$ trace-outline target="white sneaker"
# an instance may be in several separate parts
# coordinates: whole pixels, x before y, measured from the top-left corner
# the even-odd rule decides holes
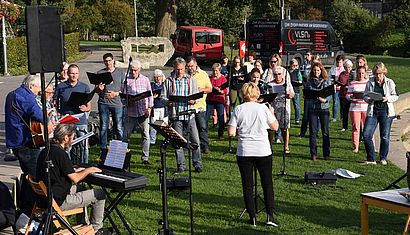
[[[383,165],[387,165],[387,161],[386,160],[382,160],[379,162]]]
[[[363,164],[368,165],[377,165],[376,161],[367,161],[363,162]]]
[[[344,128],[341,129],[342,133],[343,132],[347,130]]]
[[[276,143],[280,144],[281,142],[281,140],[280,139],[276,139]]]

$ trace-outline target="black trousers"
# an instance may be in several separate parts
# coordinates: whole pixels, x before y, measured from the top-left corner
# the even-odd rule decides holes
[[[348,128],[349,111],[350,105],[351,102],[344,97],[340,97],[340,108],[342,120],[342,128],[347,130]]]
[[[253,178],[254,174],[254,167],[259,172],[261,185],[263,190],[264,199],[265,203],[266,213],[273,216],[274,208],[274,196],[272,174],[272,155],[265,157],[247,157],[237,156],[237,161],[241,175],[243,195],[246,209],[250,217],[251,218],[256,216],[255,201],[253,196],[254,182]]]

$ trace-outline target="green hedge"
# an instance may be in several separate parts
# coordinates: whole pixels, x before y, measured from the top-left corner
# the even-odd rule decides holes
[[[16,38],[7,39],[7,53],[8,67],[8,71],[10,75],[22,75],[28,73],[28,63],[27,54],[26,37],[14,37]],[[65,35],[66,53],[66,60],[69,62],[73,62],[77,57],[78,59],[80,45],[79,40],[79,33],[71,33]],[[4,67],[3,58],[1,58],[0,70],[2,75],[4,72]],[[3,54],[3,49],[1,49],[1,50]]]

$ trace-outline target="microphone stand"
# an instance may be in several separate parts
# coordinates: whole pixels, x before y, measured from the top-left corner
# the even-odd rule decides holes
[[[67,221],[62,218],[59,214],[54,212],[52,205],[53,199],[53,194],[51,185],[50,168],[54,167],[52,162],[49,158],[50,147],[50,143],[48,131],[48,119],[46,101],[46,84],[44,71],[40,73],[41,79],[41,101],[42,105],[43,117],[44,132],[43,134],[45,143],[45,147],[44,151],[46,152],[45,162],[45,167],[47,182],[47,193],[48,203],[46,212],[43,215],[43,219],[38,228],[36,234],[39,235],[42,227],[43,234],[51,234],[51,223],[54,216],[69,230],[71,234],[77,235],[77,232],[69,225]]]
[[[127,120],[128,110],[129,101],[128,86],[128,77],[130,76],[131,66],[132,58],[130,55],[129,60],[129,62],[126,74],[126,76],[123,82],[123,86],[126,88],[124,88],[126,97],[125,99],[124,118],[125,122]],[[129,143],[129,138],[130,140],[131,132],[128,136],[127,143]],[[130,170],[130,165],[132,164],[129,164],[129,172]],[[124,128],[124,134],[126,130]],[[132,130],[129,131],[132,132]],[[123,90],[122,88],[121,91]],[[124,124],[125,126],[125,123]]]
[[[288,73],[286,69],[286,72],[284,78],[284,84],[283,84],[285,92],[284,103],[284,113],[282,117],[282,119],[284,126],[282,135],[284,138],[283,150],[282,157],[282,169],[276,176],[280,177],[283,176],[293,177],[297,178],[299,176],[288,174],[286,171],[286,152],[286,143],[288,140],[287,136],[288,134],[287,122],[288,118],[286,117],[289,116],[290,120],[290,113],[287,116],[287,97],[286,98],[287,88]],[[288,61],[289,56],[289,52],[287,52],[286,65],[288,69],[289,67],[289,59]]]

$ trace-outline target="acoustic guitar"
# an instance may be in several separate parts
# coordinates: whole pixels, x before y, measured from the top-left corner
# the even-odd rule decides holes
[[[40,122],[34,120],[30,120],[30,129],[34,146],[38,147],[42,147],[45,146],[44,129],[44,125]]]

